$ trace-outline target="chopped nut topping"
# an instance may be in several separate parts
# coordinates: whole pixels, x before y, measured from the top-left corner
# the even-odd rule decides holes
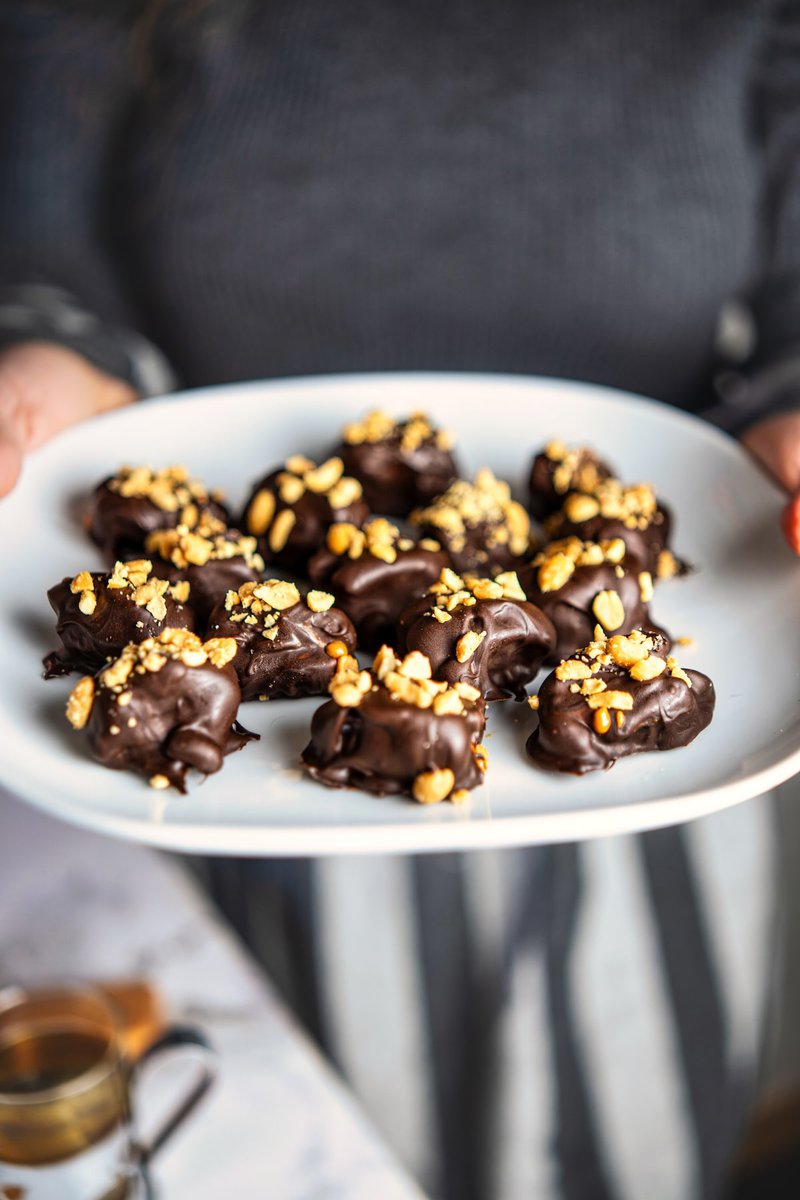
[[[666,669],[667,665],[665,660],[656,655],[650,655],[631,665],[630,673],[631,677],[636,680],[641,682],[650,680],[659,677]]]
[[[282,510],[275,518],[269,533],[268,543],[271,551],[278,553],[284,549],[296,523],[296,514],[292,509],[288,508]]]
[[[654,589],[652,576],[649,571],[644,571],[639,573],[638,578],[641,599],[643,603],[648,603],[653,599]]]
[[[335,597],[331,594],[324,591],[316,590],[312,590],[308,592],[306,599],[307,607],[312,611],[318,613],[327,611],[335,604]]]
[[[396,561],[398,552],[407,551],[415,548],[415,542],[402,536],[399,529],[387,519],[379,517],[366,521],[361,529],[348,522],[334,523],[328,530],[326,541],[329,550],[338,556],[346,555],[352,559],[358,559],[365,553],[390,564]],[[440,550],[439,545],[430,539],[423,539],[419,544],[420,548]]]
[[[335,659],[339,659],[343,656],[348,654],[348,649],[345,643],[340,640],[334,640],[326,645],[325,649],[328,656]]]
[[[552,479],[554,490],[561,495],[569,491],[592,492],[602,478],[592,451],[585,447],[568,448],[562,441],[551,441],[544,449],[545,456],[556,464]]]
[[[292,607],[300,602],[300,593],[296,585],[290,582],[281,580],[269,580],[256,586],[253,592],[254,597],[262,601],[275,610],[283,611]]]
[[[294,455],[287,459],[285,463],[286,470],[298,476],[303,476],[306,472],[314,469],[315,465],[313,461],[302,455]]]
[[[258,537],[263,536],[271,524],[275,511],[276,504],[274,494],[266,489],[262,489],[254,496],[247,513],[247,527],[249,532]]]
[[[362,498],[363,492],[361,482],[351,477],[343,476],[327,494],[327,498],[331,509],[336,510],[346,509],[353,505]]]
[[[95,692],[95,686],[94,679],[90,676],[84,676],[74,686],[68,698],[66,708],[66,717],[74,729],[83,729],[88,721],[92,710]]]
[[[666,660],[666,666],[669,670],[672,677],[680,680],[686,684],[690,689],[692,686],[692,681],[685,671],[680,667],[672,656],[668,656]]]
[[[155,774],[149,778],[149,785],[156,790],[164,790],[170,786],[170,781],[167,776],[160,774]]]
[[[608,649],[613,661],[620,666],[629,667],[647,658],[650,648],[645,641],[622,635],[616,635],[608,640]]]
[[[127,706],[131,700],[131,693],[125,689],[132,674],[161,671],[169,660],[178,660],[188,667],[199,667],[210,661],[214,666],[222,667],[234,657],[238,646],[233,638],[213,638],[204,643],[197,635],[185,629],[167,628],[156,637],[149,638],[138,644],[130,643],[124,648],[119,657],[100,673],[99,681],[102,686],[118,694],[118,705]]]
[[[586,663],[577,659],[569,659],[561,662],[557,667],[555,672],[556,678],[562,681],[567,681],[585,679],[589,678],[592,673],[591,667]]]
[[[453,439],[447,432],[435,430],[426,414],[416,412],[405,420],[396,420],[386,413],[379,410],[372,410],[360,421],[350,423],[343,429],[343,439],[348,445],[373,444],[379,442],[397,440],[402,451],[410,453],[416,450],[426,441],[433,438],[440,449],[447,450],[452,447]]]
[[[467,529],[482,525],[486,526],[486,542],[488,546],[508,545],[513,555],[523,555],[527,549],[530,533],[530,520],[523,506],[511,499],[510,485],[498,479],[486,468],[476,474],[474,483],[458,479],[428,507],[416,510],[411,516],[412,522],[418,525],[430,525],[442,532],[453,549],[457,551],[464,548]]]
[[[462,635],[459,639],[456,645],[456,658],[459,663],[466,663],[474,654],[486,636],[486,630],[479,632],[473,631],[469,631]]]
[[[625,556],[626,548],[622,539],[616,538],[599,542],[583,541],[579,537],[573,536],[549,542],[533,560],[533,566],[538,568],[537,578],[538,586],[543,593],[558,590],[566,584],[572,576],[576,568],[584,566],[595,566],[607,563],[617,566]]]
[[[232,661],[238,650],[236,639],[229,637],[215,637],[207,640],[202,647],[211,662],[215,667],[222,668]]]
[[[612,590],[605,590],[598,593],[592,604],[592,612],[606,630],[615,630],[621,627],[625,619],[625,610],[621,599],[618,593]]]
[[[440,803],[452,792],[455,782],[454,772],[448,768],[425,771],[417,775],[413,782],[412,793],[414,799],[423,804]]]
[[[660,552],[658,557],[656,573],[659,580],[666,580],[675,576],[680,573],[680,565],[671,551],[666,548]]]
[[[97,600],[95,593],[87,590],[81,593],[78,606],[80,611],[85,615],[89,616],[93,614],[96,608]]]
[[[126,498],[138,497],[146,499],[165,512],[174,513],[181,510],[182,522],[190,526],[192,514],[197,521],[199,514],[198,505],[202,507],[208,504],[210,497],[205,485],[189,477],[186,467],[174,465],[157,471],[148,466],[123,467],[108,484],[109,489]]]
[[[281,501],[285,504],[292,505],[298,502],[306,490],[306,484],[303,479],[297,477],[291,474],[284,472],[278,476],[277,483],[278,491]],[[319,490],[312,488],[308,490]]]
[[[421,651],[410,651],[396,668],[397,672],[404,677],[417,681],[431,679],[432,671],[430,660]]]
[[[246,565],[256,573],[264,569],[263,559],[257,552],[257,542],[255,536],[244,536],[233,530],[227,530],[223,523],[212,517],[204,516],[194,531],[181,524],[174,529],[157,530],[148,535],[146,542],[147,553],[156,553],[182,570],[191,565],[201,566],[212,560],[226,561],[235,557],[243,557]]]
[[[568,582],[575,570],[575,560],[561,552],[546,556],[538,570],[537,579],[539,588],[545,593],[560,589]]]
[[[307,470],[304,474],[302,482],[311,491],[317,493],[328,493],[342,478],[344,471],[344,465],[341,459],[333,456],[318,467]]]
[[[671,656],[665,659],[653,651],[656,645],[663,645],[663,641],[638,629],[632,631],[627,635],[618,635],[608,638],[599,624],[595,629],[594,639],[588,646],[576,651],[571,659],[563,660],[555,670],[556,679],[569,683],[570,691],[581,694],[590,708],[596,711],[605,708],[628,711],[634,707],[634,694],[619,688],[609,687],[608,682],[614,683],[613,674],[606,680],[596,673],[609,668],[622,668],[634,682],[645,682],[659,677],[666,671],[691,687],[691,680]],[[622,722],[617,718],[617,727],[622,728]],[[570,681],[581,679],[580,683]]]
[[[470,793],[468,789],[461,788],[453,791],[449,797],[451,804],[460,805],[469,801],[470,797]]]
[[[169,586],[169,593],[174,601],[179,604],[183,604],[188,601],[190,593],[190,584],[186,580],[177,582]]]
[[[73,579],[69,590],[74,594],[86,592],[92,592],[94,589],[94,582],[91,574],[87,571],[82,571]]]
[[[540,700],[538,694],[528,696],[527,701],[528,705],[533,711],[537,711],[540,706]]]
[[[594,497],[577,493],[571,493],[564,504],[563,509],[567,519],[576,525],[592,519],[600,513],[600,504]]]
[[[611,717],[608,708],[603,707],[596,710],[594,714],[593,723],[594,728],[597,733],[602,735],[608,732],[611,726]]]

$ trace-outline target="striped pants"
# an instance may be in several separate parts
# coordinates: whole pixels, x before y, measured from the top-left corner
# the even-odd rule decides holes
[[[776,879],[771,800],[765,797],[683,827],[580,844],[448,855],[276,861],[206,861],[211,892],[342,1073],[377,1127],[432,1198],[450,1200],[715,1200],[754,1090],[773,955]]]

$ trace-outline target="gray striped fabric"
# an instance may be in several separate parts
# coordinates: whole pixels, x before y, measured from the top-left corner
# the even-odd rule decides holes
[[[456,1200],[710,1200],[718,1193],[757,1079],[772,959],[777,882],[770,796],[685,826],[649,834],[565,846],[416,857],[331,858],[312,863],[204,863],[213,892],[318,1036],[370,1116],[431,1197]]]

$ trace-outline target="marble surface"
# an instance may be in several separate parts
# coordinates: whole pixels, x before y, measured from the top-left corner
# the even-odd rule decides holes
[[[424,1196],[398,1165],[338,1079],[298,1028],[241,947],[212,911],[174,858],[63,825],[25,806],[0,789],[0,985],[73,976],[101,979],[147,977],[166,999],[170,1019],[197,1022],[207,1031],[220,1055],[220,1077],[209,1099],[161,1153],[154,1174],[163,1200],[388,1200],[424,1200]]]

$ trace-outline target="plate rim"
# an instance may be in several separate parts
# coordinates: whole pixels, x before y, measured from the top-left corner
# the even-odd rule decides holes
[[[22,800],[71,824],[177,852],[250,857],[326,856],[335,854],[394,853],[424,853],[589,840],[680,824],[762,795],[800,772],[800,746],[780,760],[746,777],[689,793],[624,804],[604,804],[586,809],[488,816],[433,822],[380,822],[369,824],[226,824],[170,822],[76,806],[33,789],[21,795],[0,760],[0,782]],[[606,385],[559,377],[509,373],[434,371],[349,372],[247,380],[182,389],[138,402],[143,405],[172,407],[189,399],[205,404],[229,393],[255,394],[272,390],[367,388],[403,387],[413,383],[483,386],[542,387],[594,397],[600,396],[626,407],[648,407],[673,424],[683,425],[756,475],[776,494],[776,512],[783,493],[748,455],[735,438],[693,414],[656,399]],[[89,424],[131,415],[133,408],[126,406],[90,419]],[[87,424],[83,422],[66,431],[68,437]],[[7,725],[5,714],[0,712],[0,728]]]

